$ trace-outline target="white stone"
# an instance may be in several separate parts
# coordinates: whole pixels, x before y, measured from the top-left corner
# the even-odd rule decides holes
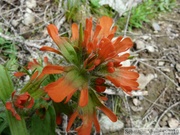
[[[27,0],[26,2],[26,6],[29,8],[31,8],[31,9],[36,7],[36,0]]]
[[[155,31],[160,31],[161,29],[161,28],[158,23],[154,22],[153,22],[152,26]]]
[[[170,72],[172,71],[168,68],[161,68],[162,71],[166,72]]]
[[[12,22],[11,22],[14,27],[16,27],[18,25],[18,21],[13,19]]]
[[[147,35],[145,35],[141,37],[145,40],[151,40],[151,36]]]
[[[133,103],[136,107],[137,106],[141,105],[141,103],[137,98],[133,98]]]
[[[174,118],[170,118],[168,122],[170,128],[177,128],[179,125],[180,124],[178,120]]]
[[[177,71],[180,72],[180,64],[177,63],[175,66]]]
[[[141,90],[145,88],[148,83],[153,79],[157,77],[155,76],[157,75],[149,74],[145,76],[145,75],[140,73],[140,75],[137,81],[139,84],[139,89],[141,89]]]
[[[23,23],[27,26],[35,22],[35,16],[33,15],[31,10],[27,8],[26,11],[25,15],[24,13],[24,18]]]
[[[138,41],[135,41],[136,45],[136,49],[141,50],[141,49],[145,49],[146,46],[144,42],[140,40],[136,40]]]
[[[172,117],[172,113],[168,112],[170,113],[167,113],[167,115],[170,119]]]
[[[113,9],[119,13],[121,16],[127,9],[127,8],[125,4],[122,0],[100,0],[99,3],[101,5],[108,5]],[[119,6],[120,5],[122,6]]]
[[[169,118],[165,115],[162,119],[162,121],[167,121],[168,119]]]
[[[179,88],[178,86],[177,91],[180,91],[180,87]]]
[[[133,106],[130,106],[133,111],[135,112],[139,112],[143,110],[143,107],[139,107],[135,106],[131,105]]]
[[[155,48],[151,45],[146,45],[146,50],[147,48],[148,52],[152,52],[151,53],[155,52]]]
[[[160,66],[162,66],[166,63],[162,61],[158,62],[159,67]]]
[[[101,126],[101,130],[104,134],[105,133],[113,132],[121,130],[124,126],[124,123],[119,120],[115,121],[117,122],[112,122],[107,116],[103,115],[102,116],[99,121],[99,123]]]
[[[167,124],[167,122],[165,121],[160,121],[159,124],[161,127],[165,127]]]
[[[125,0],[99,0],[99,4],[102,5],[108,5],[113,9],[118,12],[120,16],[127,11],[132,7],[138,6],[137,5],[137,4],[142,2],[142,0],[135,0],[137,1],[133,0],[127,0],[129,1]]]
[[[33,13],[31,9],[30,8],[26,8],[26,13]]]
[[[133,91],[131,92],[132,96],[137,96],[142,97],[146,95],[147,96],[148,95],[148,91],[143,91],[137,90],[139,91]]]

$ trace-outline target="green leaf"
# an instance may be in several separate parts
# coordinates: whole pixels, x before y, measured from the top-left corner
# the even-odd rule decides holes
[[[96,7],[100,7],[102,5],[99,4],[99,0],[91,0],[91,4]]]
[[[37,90],[30,94],[34,99],[38,99],[46,94],[44,90],[40,89],[37,89]]]
[[[69,116],[69,115],[73,113],[73,111],[72,106],[71,106],[68,104],[67,103],[65,104],[62,102],[58,102],[60,103],[53,102],[53,105],[57,114],[63,113]]]
[[[5,105],[6,99],[7,101],[10,97],[12,92],[13,92],[14,88],[12,81],[8,72],[6,68],[4,68],[1,64],[0,67],[0,98],[3,102]]]
[[[0,45],[2,45],[6,43],[6,40],[2,38],[0,38]]]
[[[6,116],[5,112],[1,112],[3,113],[0,113],[0,134],[3,134],[1,133],[5,130],[4,129],[8,127],[7,117]]]
[[[61,52],[66,59],[70,62],[72,62],[74,64],[78,64],[79,61],[78,60],[77,54],[73,46],[69,43],[65,41],[65,43],[64,44],[60,46]]]
[[[6,70],[17,71],[19,66],[16,58],[15,57],[11,57],[10,60],[7,61],[4,66],[6,66],[4,67],[8,69]]]
[[[53,107],[51,106],[49,106],[45,113],[45,116],[42,118],[41,118],[36,114],[35,113],[31,119],[31,122],[30,135],[56,135],[55,130],[56,125],[55,120],[56,122],[55,115],[56,117],[55,112],[55,111]]]
[[[10,129],[12,135],[28,135],[28,134],[25,121],[23,117],[21,117],[21,120],[17,120],[13,115],[12,117],[12,113],[10,111],[6,111],[6,115],[8,120],[8,122]]]

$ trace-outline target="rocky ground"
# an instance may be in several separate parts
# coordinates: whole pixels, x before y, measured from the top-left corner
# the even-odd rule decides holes
[[[116,112],[119,117],[119,121],[113,125],[110,123],[111,127],[106,125],[110,122],[104,117],[101,117],[100,124],[101,122],[103,134],[123,134],[125,128],[180,128],[180,60],[180,2],[177,1],[177,7],[172,10],[172,12],[159,14],[157,18],[153,20],[150,24],[144,24],[143,29],[136,29],[126,34],[133,39],[135,45],[131,52],[134,57],[130,63],[136,65],[140,76],[139,80],[140,86],[140,91],[134,92],[132,98],[121,93],[112,93],[110,89],[105,92],[111,99],[108,104]],[[17,55],[18,63],[24,65],[33,58],[39,58],[46,55],[38,50],[43,45],[55,46],[54,45],[47,34],[45,27],[48,23],[52,22],[56,24],[60,30],[62,34],[66,34],[70,32],[69,29],[70,23],[65,19],[64,12],[61,7],[63,5],[54,6],[51,1],[47,0],[43,2],[37,1],[38,2],[29,4],[23,0],[19,1],[15,0],[2,0],[0,3],[0,37],[13,42],[16,43]],[[3,64],[7,62],[8,58],[1,46],[0,47],[0,63]],[[62,130],[57,129],[57,134],[64,134]],[[115,133],[114,128],[119,131]],[[53,58],[52,54],[49,58]]]

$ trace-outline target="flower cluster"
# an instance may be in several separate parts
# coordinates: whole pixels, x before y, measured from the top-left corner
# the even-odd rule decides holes
[[[86,134],[90,134],[93,122],[98,133],[100,131],[100,127],[96,115],[96,110],[97,108],[101,110],[113,121],[117,120],[116,116],[103,104],[102,97],[98,94],[106,90],[107,85],[105,80],[108,80],[117,87],[119,87],[128,94],[131,94],[131,90],[138,90],[138,83],[136,82],[139,75],[138,73],[134,71],[135,67],[133,66],[126,67],[122,66],[122,62],[128,59],[130,55],[129,53],[124,53],[133,46],[132,40],[128,37],[124,37],[120,36],[116,38],[114,38],[117,27],[113,27],[113,21],[110,17],[102,16],[98,21],[97,25],[94,28],[93,25],[92,18],[86,20],[86,25],[84,31],[81,25],[79,27],[76,23],[72,24],[72,35],[70,39],[63,37],[59,37],[58,29],[55,25],[51,24],[47,26],[48,33],[56,44],[59,49],[55,49],[47,46],[43,46],[40,50],[54,52],[62,57],[63,62],[56,65],[49,65],[45,66],[42,72],[43,75],[56,74],[61,74],[61,77],[54,82],[51,82],[43,88],[54,102],[62,102],[67,103],[75,94],[79,96],[77,105],[78,105],[71,117],[67,128],[67,132],[69,130],[74,120],[78,117],[82,120],[82,124],[77,130],[80,135]]]
[[[18,114],[16,110],[18,109],[22,110],[25,109],[29,109],[33,107],[34,103],[34,99],[30,96],[28,92],[27,92],[23,94],[15,94],[18,92],[14,91],[12,94],[11,99],[12,97],[12,101],[10,101],[6,102],[6,106],[5,104],[7,111],[8,109],[17,120],[21,120],[21,118],[19,114]]]

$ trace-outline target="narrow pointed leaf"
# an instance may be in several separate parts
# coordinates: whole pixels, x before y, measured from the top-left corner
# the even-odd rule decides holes
[[[11,94],[12,93],[14,89],[12,81],[8,72],[1,64],[0,67],[0,98],[3,102],[4,104],[6,100],[10,98]]]

